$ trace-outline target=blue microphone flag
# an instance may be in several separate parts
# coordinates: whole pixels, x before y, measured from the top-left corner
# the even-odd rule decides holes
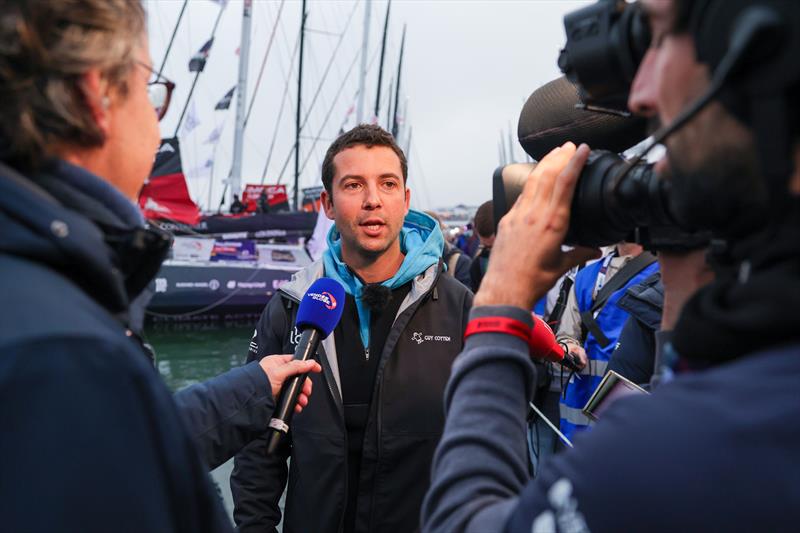
[[[336,326],[341,318],[345,302],[345,288],[338,282],[330,278],[321,277],[309,287],[300,303],[297,315],[296,324],[298,328],[309,327],[319,330],[324,338],[328,336]]]

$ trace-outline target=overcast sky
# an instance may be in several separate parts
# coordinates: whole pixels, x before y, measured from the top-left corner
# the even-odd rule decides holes
[[[401,111],[404,127],[399,140],[405,149],[411,130],[409,183],[414,207],[430,208],[479,203],[491,197],[491,174],[500,162],[499,143],[512,131],[516,161],[525,157],[516,139],[516,122],[524,100],[535,88],[560,75],[555,62],[564,40],[562,16],[587,2],[575,0],[536,0],[520,1],[484,0],[396,0],[392,1],[378,123],[385,126],[390,83],[396,75],[403,24],[408,27],[401,79]],[[163,73],[178,84],[171,107],[162,124],[162,136],[171,137],[195,76],[188,71],[188,59],[209,39],[217,16],[222,13],[206,67],[199,79],[187,112],[196,119],[196,128],[179,132],[190,191],[200,206],[217,205],[231,162],[236,101],[227,111],[214,111],[214,106],[237,81],[243,2],[230,0],[223,10],[212,0],[190,0]],[[266,165],[265,183],[292,183],[294,175],[293,155],[297,65],[295,49],[300,25],[300,0],[254,0],[247,101],[256,96],[245,136],[242,183],[259,183]],[[363,0],[309,0],[303,74],[302,115],[308,115],[301,142],[301,188],[320,184],[320,165],[324,152],[341,127],[354,126],[365,5]],[[179,0],[147,0],[151,54],[156,68],[160,65],[183,2]],[[368,57],[370,63],[365,94],[365,121],[372,120],[376,96],[380,43],[387,2],[372,2]],[[258,91],[253,91],[268,47],[269,51]],[[223,128],[219,142],[207,142],[213,131]],[[213,160],[213,177],[206,164]]]

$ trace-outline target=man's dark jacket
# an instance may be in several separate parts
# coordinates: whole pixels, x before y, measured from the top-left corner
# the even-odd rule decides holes
[[[440,275],[441,265],[433,265],[413,281],[408,297],[401,305],[380,357],[363,447],[355,531],[413,532],[419,528],[419,510],[428,485],[431,460],[444,426],[442,401],[452,362],[463,346],[463,335],[472,299],[471,293],[452,277]],[[241,532],[272,531],[281,519],[278,502],[287,484],[287,457],[291,455],[283,532],[342,532],[347,494],[347,443],[334,334],[321,344],[319,357],[324,373],[311,376],[314,393],[310,404],[293,419],[290,432],[292,449],[270,458],[266,454],[266,441],[262,438],[247,446],[236,458],[231,484],[235,505],[234,517]],[[320,261],[297,274],[265,308],[250,346],[250,359],[274,353],[293,353],[298,333],[294,328],[297,303],[309,285],[324,272]]]
[[[659,271],[637,284],[628,288],[623,296],[618,300],[617,305],[630,314],[622,330],[616,347],[608,364],[608,370],[612,370],[639,384],[648,384],[654,372],[656,347],[655,334],[659,330],[663,306],[664,290]]]
[[[103,181],[80,168],[61,162],[31,180],[0,164],[0,293],[3,297],[0,325],[0,506],[0,531],[225,531],[231,528],[207,475],[207,469],[226,460],[263,428],[274,405],[265,374],[256,365],[240,368],[176,395],[179,408],[149,359],[137,334],[127,327],[128,305],[158,269],[170,238],[143,228],[133,205]]]

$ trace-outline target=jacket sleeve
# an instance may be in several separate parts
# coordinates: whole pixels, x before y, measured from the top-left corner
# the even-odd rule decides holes
[[[244,446],[262,434],[267,427],[274,408],[274,403],[268,378],[256,360],[242,367],[233,369],[212,379],[186,388],[176,393],[174,397],[188,428],[209,468],[213,469],[222,464],[239,452]]]
[[[469,337],[462,353],[457,357],[445,394],[446,422],[443,436],[435,453],[432,469],[432,482],[422,508],[422,531],[448,532],[467,531],[498,531],[507,520],[528,478],[525,416],[535,377],[525,341],[510,335],[495,333],[485,333]],[[472,310],[471,316],[508,316],[533,326],[530,314],[520,309],[507,307],[481,307]]]
[[[3,367],[0,371],[0,425],[5,431],[0,446],[3,467],[0,488],[0,512],[4,531],[99,531],[122,526],[129,531],[227,531],[231,529],[201,460],[165,385],[142,354],[116,340],[74,336],[39,340],[27,344],[3,347]]]
[[[234,505],[234,520],[241,533],[254,532],[274,531],[281,518],[279,501],[286,485],[288,472],[287,461],[289,450],[288,446],[282,448],[282,453],[271,456],[266,455],[267,435],[263,434],[252,441],[235,456],[230,482]],[[277,294],[270,301],[262,314],[250,344],[248,362],[257,361],[267,355],[283,353],[283,339],[289,334],[290,322],[284,307],[285,301]]]

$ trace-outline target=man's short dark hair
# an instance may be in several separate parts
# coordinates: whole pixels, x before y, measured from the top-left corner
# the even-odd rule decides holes
[[[342,134],[331,144],[326,153],[322,166],[322,183],[328,194],[332,195],[332,184],[335,172],[334,157],[339,153],[348,148],[362,144],[368,148],[375,146],[385,146],[391,148],[399,158],[402,172],[403,184],[407,179],[407,161],[405,155],[391,134],[377,125],[361,124]]]
[[[476,213],[474,219],[474,229],[480,237],[488,238],[495,234],[496,230],[494,218],[493,205],[493,201],[490,200],[480,205]]]

